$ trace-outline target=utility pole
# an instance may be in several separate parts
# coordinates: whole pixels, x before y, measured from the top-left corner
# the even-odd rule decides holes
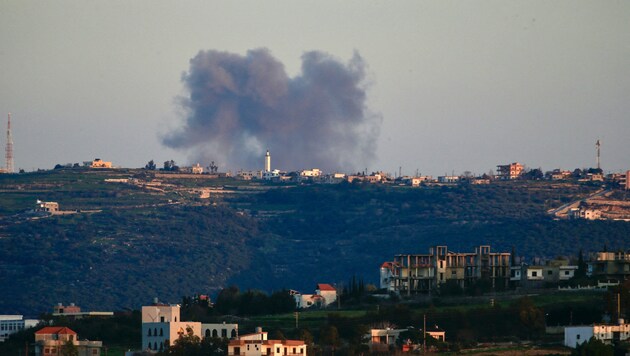
[[[427,313],[423,314],[423,355],[426,354],[426,314]]]

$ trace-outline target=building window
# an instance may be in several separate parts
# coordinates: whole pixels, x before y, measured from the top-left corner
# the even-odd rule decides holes
[[[164,322],[165,321],[164,318],[165,320],[164,316],[161,316],[160,318],[160,322]]]
[[[160,332],[160,336],[163,336],[163,330],[161,327]]]
[[[234,355],[240,355],[240,347],[234,347]]]
[[[532,277],[537,277],[537,271],[532,271]]]
[[[548,275],[552,275],[553,273],[550,269],[548,272]]]
[[[235,338],[237,336],[236,331],[236,329],[232,329],[231,334],[231,338]]]
[[[205,332],[205,337],[210,337],[211,334],[210,329],[206,329]]]
[[[156,336],[158,335],[157,330],[157,328],[154,328],[154,332],[153,335]]]
[[[221,337],[223,338],[227,338],[227,329],[222,329],[221,332]]]
[[[150,327],[148,330],[148,336],[152,336],[152,333]]]
[[[580,334],[577,334],[576,337],[577,340],[580,340]]]
[[[218,337],[218,333],[216,329],[213,329],[212,333],[212,337],[216,337],[214,338]]]
[[[564,274],[568,276],[570,273],[569,271],[564,271]]]

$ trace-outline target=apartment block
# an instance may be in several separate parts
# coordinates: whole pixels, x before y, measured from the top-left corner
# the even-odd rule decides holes
[[[523,173],[524,167],[523,165],[517,162],[505,165],[497,165],[497,173],[496,175],[498,179],[507,180],[517,179]]]
[[[630,276],[630,252],[622,251],[618,251],[614,252],[599,252],[592,254],[589,262],[588,263],[587,275],[610,280],[615,280],[621,282]]]
[[[462,253],[449,251],[447,246],[436,246],[431,248],[428,254],[402,254],[394,256],[394,261],[384,263],[381,267],[381,288],[385,288],[389,291],[405,294],[420,293],[428,292],[449,281],[455,281],[460,287],[465,288],[469,286],[477,280],[484,279],[491,281],[493,287],[507,287],[510,275],[510,252],[491,252],[490,246],[478,246],[474,252],[466,252]]]

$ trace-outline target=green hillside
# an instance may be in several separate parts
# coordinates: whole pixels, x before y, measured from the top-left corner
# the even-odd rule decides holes
[[[284,287],[311,291],[317,282],[341,283],[356,275],[374,283],[378,280],[378,266],[398,253],[424,253],[432,245],[443,244],[456,251],[468,251],[481,244],[491,244],[494,250],[510,251],[514,245],[518,254],[530,257],[576,254],[579,249],[624,248],[630,240],[630,224],[621,222],[554,221],[546,214],[546,210],[594,192],[596,187],[540,182],[505,182],[486,186],[430,187],[417,188],[355,184],[287,186],[244,182],[230,179],[187,179],[175,175],[157,177],[141,170],[112,170],[96,171],[77,169],[0,176],[0,286],[5,290],[0,305],[0,312],[34,314],[48,310],[57,302],[74,302],[89,310],[136,309],[156,296],[165,301],[178,301],[182,295],[212,292],[231,284],[270,291]],[[37,199],[59,202],[61,209],[75,213],[48,217],[31,212]],[[210,198],[199,198],[199,189],[211,189]],[[109,182],[105,179],[128,179],[129,183]]]

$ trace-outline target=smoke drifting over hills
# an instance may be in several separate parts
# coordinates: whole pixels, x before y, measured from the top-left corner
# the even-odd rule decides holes
[[[283,64],[273,57],[267,49],[249,50],[245,56],[212,50],[199,52],[190,62],[190,69],[181,77],[189,96],[180,99],[186,115],[185,120],[179,129],[164,136],[163,143],[171,148],[187,150],[195,162],[207,163],[216,160],[224,169],[262,169],[264,152],[268,148],[272,154],[272,168],[291,170],[305,168],[318,168],[330,171],[342,169],[348,171],[363,167],[374,158],[381,119],[368,111],[366,104],[365,62],[356,52],[346,65],[325,53],[316,51],[306,52],[302,57],[301,73],[293,78],[288,77]]]

